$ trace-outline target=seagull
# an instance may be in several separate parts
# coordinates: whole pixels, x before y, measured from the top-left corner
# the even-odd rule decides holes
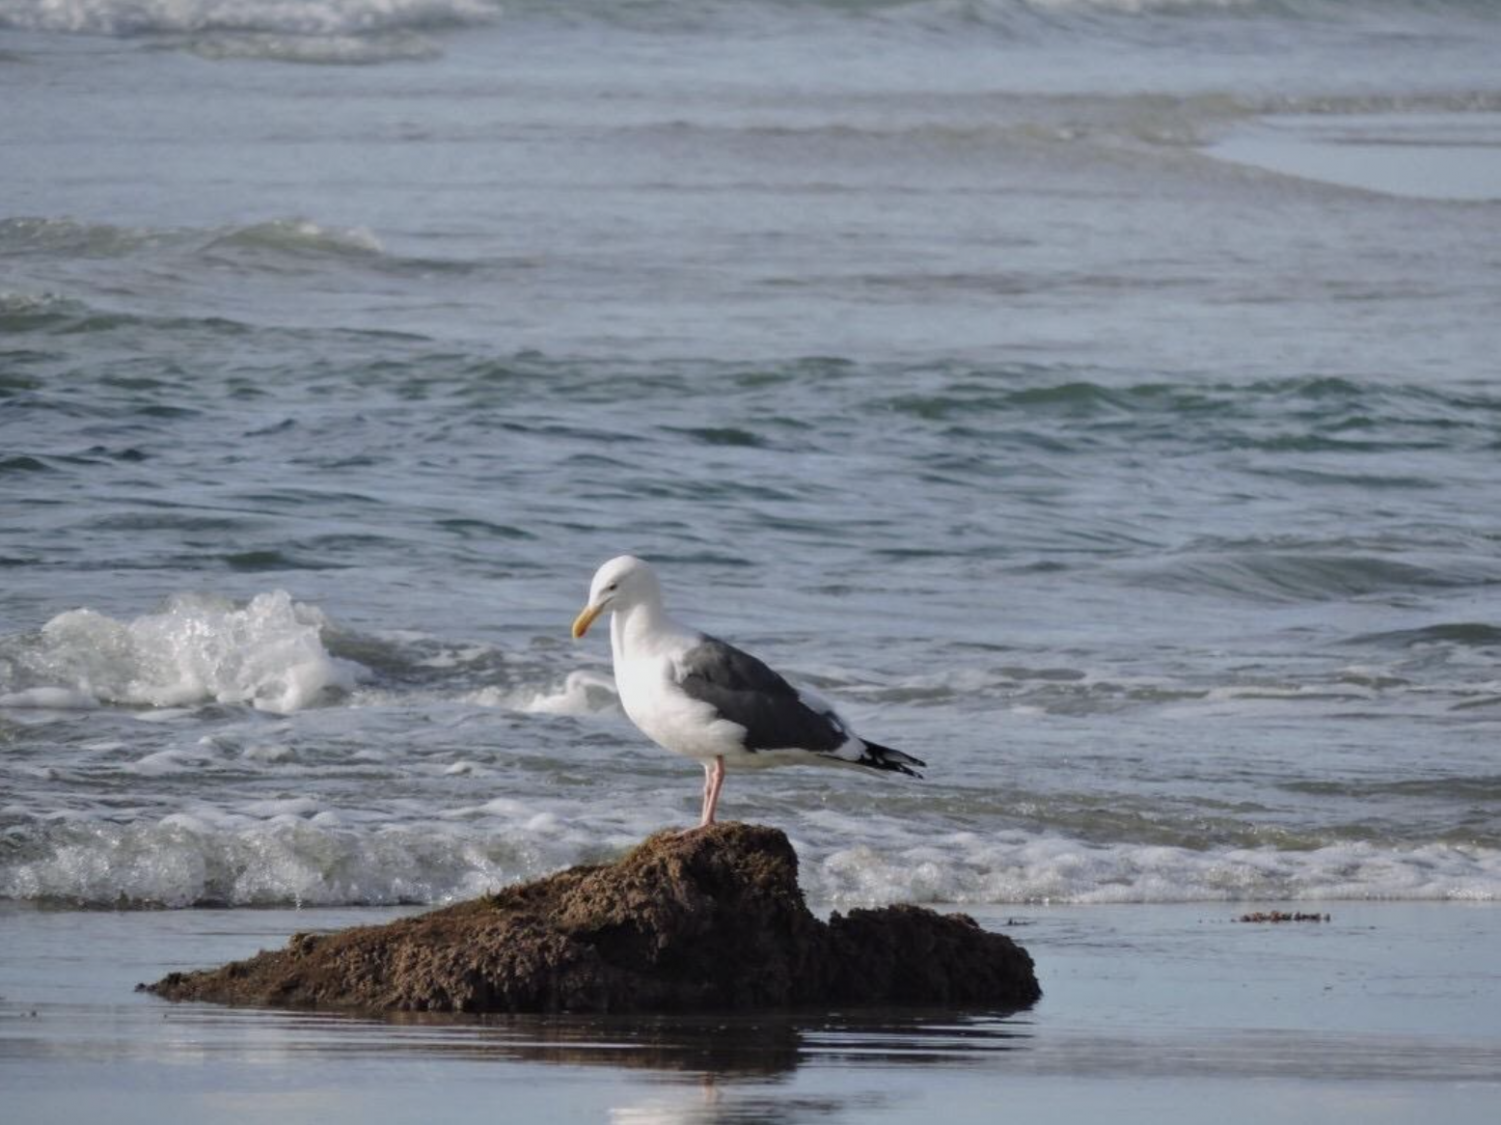
[[[797,688],[757,658],[725,642],[681,624],[667,615],[656,571],[643,560],[626,554],[605,562],[594,575],[587,604],[572,624],[572,636],[579,640],[600,615],[610,612],[614,674],[621,704],[634,725],[663,748],[700,762],[706,772],[699,829],[712,825],[727,767],[752,768],[794,764],[818,764],[864,768],[921,777],[913,768],[927,765],[920,758],[860,738],[829,702],[805,688]]]

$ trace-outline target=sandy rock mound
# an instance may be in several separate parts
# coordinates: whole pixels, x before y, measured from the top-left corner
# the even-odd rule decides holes
[[[296,934],[285,948],[211,970],[171,974],[146,989],[169,999],[272,1006],[380,1010],[482,1012],[591,1012],[755,1009],[817,1004],[930,1004],[1022,1007],[1041,996],[1029,955],[1007,937],[982,931],[972,919],[909,906],[835,914],[827,925],[810,914],[797,887],[797,858],[784,833],[757,825],[723,824],[685,836],[657,833],[613,865],[577,867],[473,901],[383,925],[356,928],[325,936]]]

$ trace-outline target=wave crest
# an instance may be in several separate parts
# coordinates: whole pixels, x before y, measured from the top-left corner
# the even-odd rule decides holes
[[[174,595],[163,611],[124,622],[87,608],[54,616],[38,634],[0,641],[0,706],[57,708],[109,704],[169,708],[209,703],[248,704],[261,711],[284,714],[315,704],[329,692],[350,690],[355,683],[357,666],[331,657],[321,641],[324,616],[314,608],[293,602],[285,590],[259,594],[244,606],[204,595]]]
[[[388,62],[429,60],[441,56],[441,50],[430,38],[404,31],[370,36],[336,35],[305,36],[270,33],[218,33],[192,37],[182,46],[191,53],[210,60],[249,59],[320,65],[369,65]]]
[[[371,36],[477,25],[494,21],[504,11],[508,18],[566,24],[597,22],[645,30],[678,31],[703,28],[707,24],[763,23],[769,19],[802,33],[819,20],[973,34],[978,28],[1009,36],[1053,30],[1096,32],[1109,21],[1175,20],[1255,17],[1343,22],[1369,17],[1372,9],[1385,16],[1494,18],[1495,8],[1484,0],[1389,0],[1385,3],[1355,5],[1339,0],[813,0],[640,0],[626,5],[611,0],[377,0],[10,0],[0,12],[0,28],[124,37],[216,34],[327,37]],[[350,58],[312,59],[283,43],[269,57],[300,61],[350,62]]]
[[[494,19],[500,9],[496,0],[12,0],[0,14],[0,26],[22,30],[122,36],[223,32],[253,32],[311,36],[355,35],[469,25]]]
[[[275,253],[364,257],[381,255],[384,249],[373,233],[364,228],[342,228],[326,227],[304,219],[280,219],[230,229],[218,235],[203,248],[209,251],[224,247],[267,250]]]
[[[86,820],[58,821],[10,830],[0,838],[0,898],[106,907],[142,907],[430,904],[471,897],[575,863],[601,861],[628,846],[625,836],[591,840],[587,831],[563,831],[564,819],[503,798],[474,810],[478,823],[390,825],[375,831],[342,826],[337,814],[314,813],[314,802],[283,802],[289,809],[255,823],[223,824],[182,813],[126,825]],[[804,887],[813,902],[842,908],[904,902],[964,904],[1399,900],[1496,901],[1501,882],[1501,852],[1487,848],[1436,844],[1395,848],[1355,842],[1304,850],[1091,844],[1065,835],[959,834],[851,847],[800,843]]]
[[[156,822],[125,825],[74,823],[53,828],[39,853],[0,866],[0,898],[57,902],[78,906],[128,907],[378,905],[433,902],[482,894],[520,878],[543,874],[551,865],[545,853],[520,840],[510,844],[477,836],[394,828],[366,836],[289,814],[238,830],[212,825],[191,815],[175,814]]]
[[[836,850],[812,865],[807,879],[819,896],[841,905],[911,901],[969,904],[1355,900],[1369,899],[1495,901],[1501,881],[1501,853],[1493,849],[1435,844],[1394,849],[1361,842],[1331,845],[1310,851],[1257,848],[1196,849],[1170,846],[1089,844],[1064,836],[961,837],[895,853],[864,846]]]

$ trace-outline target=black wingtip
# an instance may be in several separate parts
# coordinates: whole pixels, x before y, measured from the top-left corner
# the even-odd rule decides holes
[[[907,753],[874,743],[864,742],[865,755],[859,763],[877,769],[896,772],[920,779],[924,776],[910,767],[914,766],[927,768],[926,762]]]

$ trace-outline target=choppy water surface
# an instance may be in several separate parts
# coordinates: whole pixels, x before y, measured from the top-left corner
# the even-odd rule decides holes
[[[838,699],[864,731],[931,762],[922,783],[801,770],[730,778],[725,814],[783,826],[800,846],[809,891],[832,903],[1501,897],[1501,396],[1496,377],[1500,205],[1483,185],[1499,154],[1501,16],[1482,3],[1025,3],[508,5],[472,1],[145,5],[79,0],[0,12],[0,95],[7,107],[0,216],[0,896],[78,904],[338,904],[439,901],[615,851],[697,811],[697,768],[646,745],[615,706],[605,642],[566,637],[596,563],[627,549],[655,559],[681,616],[747,646]],[[1462,158],[1466,199],[1411,178],[1353,187],[1237,164],[1234,142],[1312,118],[1336,162],[1344,119],[1366,148],[1427,145],[1432,170]]]

